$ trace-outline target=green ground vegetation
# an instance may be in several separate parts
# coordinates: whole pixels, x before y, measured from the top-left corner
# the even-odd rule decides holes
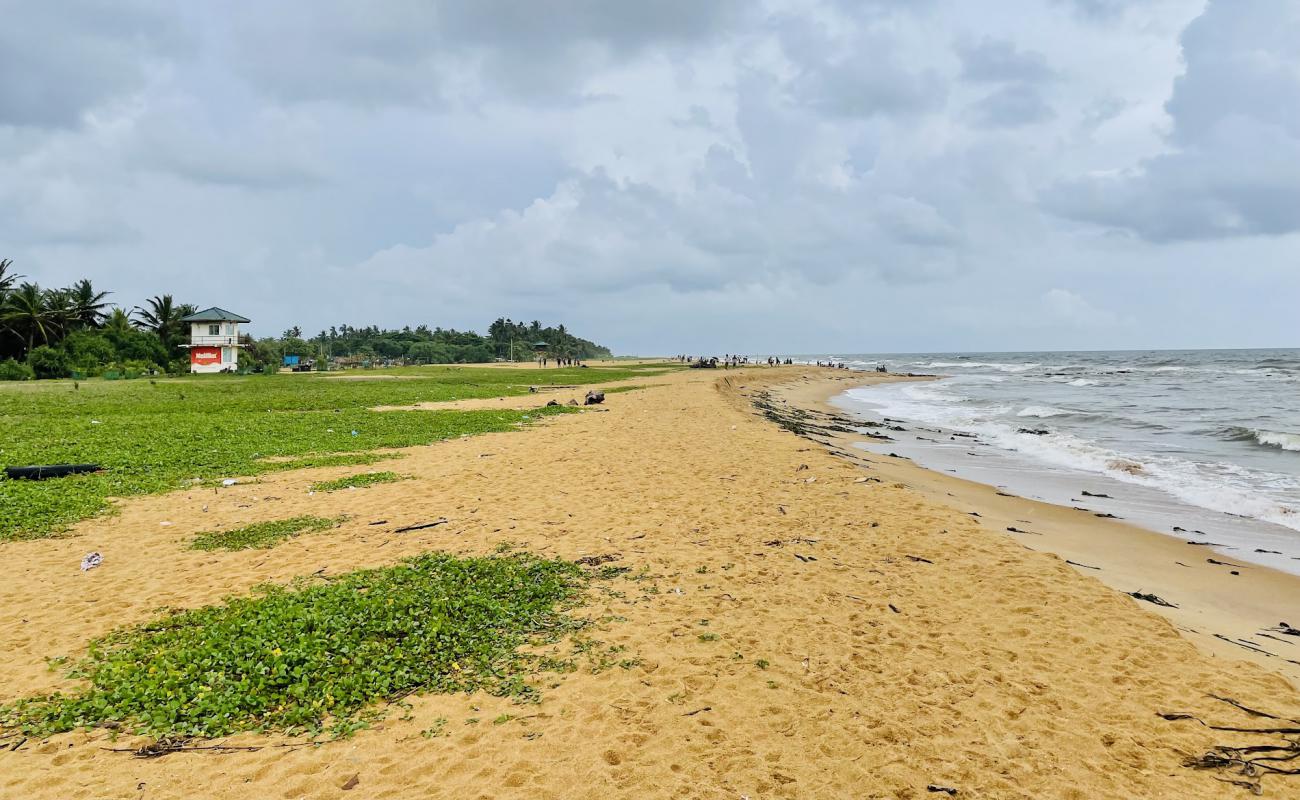
[[[363,473],[332,480],[317,482],[311,485],[311,491],[320,492],[330,492],[352,488],[363,488],[378,484],[395,482],[403,480],[402,476],[390,471]]]
[[[509,430],[544,416],[576,411],[570,407],[474,411],[372,411],[375,406],[527,394],[530,386],[593,384],[655,373],[650,367],[625,366],[562,369],[419,367],[361,373],[365,376],[392,375],[388,380],[340,380],[317,373],[240,376],[213,375],[158,380],[0,383],[0,466],[98,462],[104,471],[43,481],[0,480],[0,541],[55,535],[76,522],[108,510],[110,498],[168,491],[222,479],[311,466],[372,463],[381,449],[414,446],[465,435]]]
[[[353,572],[329,581],[302,579],[289,586],[263,586],[257,593],[208,607],[178,612],[91,643],[88,654],[69,673],[86,684],[79,690],[23,699],[0,708],[0,727],[40,735],[91,726],[158,736],[221,736],[243,731],[276,731],[291,734],[354,730],[382,705],[415,692],[485,691],[522,700],[536,699],[536,689],[525,679],[538,670],[572,668],[572,663],[523,652],[523,646],[556,642],[587,623],[570,615],[588,579],[576,564],[522,554],[467,558],[431,552],[390,567]]]
[[[323,531],[336,527],[344,519],[309,516],[299,516],[294,518],[256,523],[233,530],[204,532],[197,535],[191,543],[191,548],[204,551],[221,550],[264,549],[274,546],[285,540],[307,533]]]

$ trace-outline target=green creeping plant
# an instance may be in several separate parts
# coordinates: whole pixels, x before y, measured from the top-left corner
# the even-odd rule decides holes
[[[566,406],[527,410],[441,411],[410,410],[374,411],[377,406],[408,406],[416,403],[527,394],[530,386],[592,384],[651,374],[653,370],[626,368],[560,369],[556,370],[425,367],[385,371],[399,374],[398,380],[338,380],[323,374],[260,376],[199,376],[151,381],[98,380],[21,383],[0,383],[0,466],[98,462],[104,471],[42,481],[0,480],[0,541],[57,536],[74,523],[111,510],[110,498],[166,492],[234,477],[312,466],[366,464],[395,455],[375,451],[421,445],[459,436],[511,430],[546,416],[578,411]]]
[[[343,736],[376,717],[375,707],[415,692],[489,691],[499,695],[535,699],[536,689],[523,679],[551,663],[520,651],[522,645],[556,641],[586,624],[568,615],[589,579],[575,563],[522,555],[463,558],[430,552],[389,567],[352,572],[323,583],[304,578],[288,586],[265,586],[253,595],[229,599],[222,604],[174,613],[96,640],[69,674],[86,682],[82,689],[23,699],[0,708],[0,727],[41,735],[100,725],[150,735],[217,737],[241,731],[276,731],[291,734],[329,730]]]

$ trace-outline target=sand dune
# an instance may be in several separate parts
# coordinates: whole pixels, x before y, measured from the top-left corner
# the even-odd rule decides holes
[[[1112,589],[899,483],[859,481],[871,473],[753,414],[741,388],[817,371],[785,368],[726,373],[693,371],[656,378],[657,387],[609,396],[605,409],[555,418],[527,431],[441,442],[369,468],[395,470],[413,479],[359,490],[308,495],[311,481],[364,471],[354,467],[279,473],[246,485],[130,500],[117,517],[83,523],[70,538],[5,544],[6,579],[0,587],[0,699],[69,685],[44,664],[44,657],[78,653],[90,638],[150,617],[159,606],[199,606],[267,581],[388,563],[431,548],[483,554],[505,540],[546,555],[620,554],[619,564],[650,571],[652,580],[615,582],[623,598],[594,592],[587,613],[604,619],[597,637],[640,665],[542,678],[542,704],[523,707],[480,695],[415,697],[408,720],[397,711],[375,728],[323,747],[174,755],[147,761],[103,749],[137,743],[96,733],[59,736],[0,754],[0,796],[30,798],[278,798],[941,797],[926,786],[956,787],[961,798],[1220,798],[1242,791],[1181,763],[1216,744],[1260,740],[1158,716],[1173,710],[1246,727],[1258,721],[1207,695],[1218,694],[1285,716],[1300,717],[1300,696],[1284,679],[1249,663],[1203,655],[1163,619]],[[307,513],[352,517],[335,532],[302,537],[269,551],[202,553],[182,549],[194,532]],[[1263,785],[1268,796],[1298,796],[1296,778],[1268,778]],[[386,532],[395,526],[441,517],[451,524],[400,536]],[[103,567],[81,574],[77,561],[91,549],[104,553]],[[421,736],[440,717],[447,735]],[[246,736],[236,742],[271,745],[279,740]]]

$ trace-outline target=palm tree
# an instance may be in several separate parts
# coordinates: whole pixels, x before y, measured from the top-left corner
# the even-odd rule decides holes
[[[37,338],[42,345],[48,343],[59,327],[58,308],[51,305],[51,293],[44,291],[35,283],[24,282],[16,290],[10,291],[6,300],[3,318],[4,322],[13,332],[26,341],[26,352],[29,353],[36,346]]]
[[[157,334],[169,352],[173,349],[173,344],[179,336],[181,329],[180,319],[184,315],[174,303],[172,295],[165,294],[146,300],[148,308],[136,307],[134,312],[137,316],[137,327],[152,331]]]
[[[193,304],[175,304],[171,294],[165,294],[146,300],[147,308],[136,307],[135,312],[138,316],[137,327],[152,331],[157,334],[173,358],[179,353],[179,345],[184,335],[184,325],[181,321],[183,317],[193,314],[197,309]]]
[[[11,259],[0,259],[0,304],[10,291],[15,280],[21,276],[9,272],[13,263]]]
[[[73,309],[74,322],[78,325],[84,327],[99,327],[107,316],[105,310],[108,305],[106,298],[111,292],[96,292],[90,280],[82,279],[67,290]]]
[[[172,295],[164,294],[150,299],[146,301],[148,309],[137,306],[134,311],[137,317],[136,324],[140,328],[150,330],[163,338],[175,328],[175,324],[181,315],[177,313]]]
[[[103,332],[111,338],[119,339],[126,335],[133,327],[129,314],[121,308],[114,307],[105,320],[103,326]]]

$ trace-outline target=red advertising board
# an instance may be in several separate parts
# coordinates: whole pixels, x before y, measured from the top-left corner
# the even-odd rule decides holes
[[[221,351],[219,347],[193,347],[191,350],[191,363],[198,365],[208,365],[220,363],[221,359]]]

